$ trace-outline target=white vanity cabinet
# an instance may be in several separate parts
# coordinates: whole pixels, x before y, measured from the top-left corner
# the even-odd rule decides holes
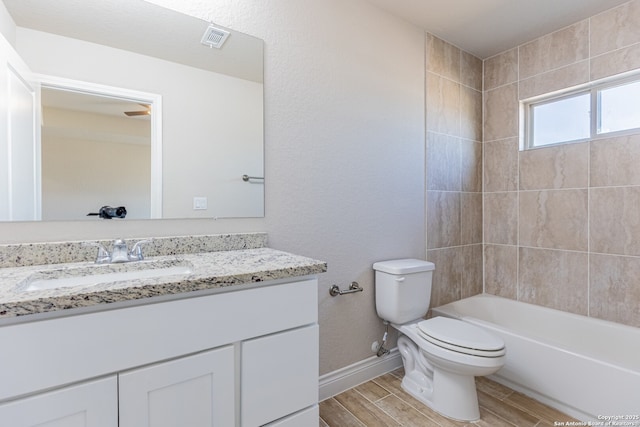
[[[56,427],[160,427],[191,426],[251,427],[263,425],[294,426],[318,422],[318,359],[317,280],[312,278],[288,283],[274,283],[246,289],[58,318],[0,326],[0,342],[3,346],[0,356],[0,425]]]

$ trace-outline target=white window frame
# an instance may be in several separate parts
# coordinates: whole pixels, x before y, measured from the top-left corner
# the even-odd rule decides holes
[[[600,92],[609,88],[637,82],[640,82],[640,71],[635,71],[632,73],[628,73],[610,78],[600,80],[559,92],[543,95],[521,101],[524,125],[522,150],[526,150],[535,149],[573,143],[578,143],[598,139],[602,139],[633,134],[640,133],[640,127],[633,128],[610,132],[598,133],[598,130],[601,118],[600,109]],[[542,105],[559,101],[582,94],[590,94],[590,101],[591,105],[590,114],[590,137],[564,141],[549,144],[537,145],[533,144],[534,139],[533,130],[534,119],[533,108]]]

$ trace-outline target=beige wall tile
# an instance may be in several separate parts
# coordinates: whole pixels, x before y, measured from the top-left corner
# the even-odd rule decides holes
[[[515,191],[518,187],[518,159],[519,153],[518,138],[508,138],[508,139],[486,142],[483,147],[484,149],[484,163],[483,167],[484,175],[484,190],[488,192],[505,191]]]
[[[465,245],[482,243],[482,231],[483,223],[482,218],[483,204],[483,197],[481,193],[460,193],[460,234],[461,232],[460,244]]]
[[[591,187],[608,186],[640,185],[640,134],[626,136],[592,141],[590,145],[590,183]]]
[[[568,65],[588,58],[589,52],[589,20],[584,20],[575,24],[550,34],[546,35],[519,47],[519,77],[522,79]]]
[[[518,49],[515,48],[484,60],[484,90],[488,90],[511,83],[517,82],[518,78]]]
[[[463,139],[460,143],[461,163],[461,187],[462,191],[471,192],[482,192],[482,159],[483,143]]]
[[[591,310],[591,315],[636,326],[640,325],[640,292],[633,279],[640,276],[640,160],[640,134],[518,152],[519,110],[518,101],[640,68],[640,0],[633,1],[484,61],[483,142],[484,215],[483,219],[485,292],[583,314]],[[591,298],[587,303],[588,249],[591,254]]]
[[[514,83],[485,92],[484,107],[484,141],[489,141],[518,136],[518,124],[519,108],[517,84]]]
[[[499,193],[484,193],[484,214],[483,218],[484,224],[484,237],[485,243],[492,243],[513,245],[517,244],[517,219],[518,211],[517,202],[518,196],[517,192],[501,192]]]
[[[640,256],[640,208],[640,187],[613,187],[591,188],[590,193],[589,208],[590,219],[589,223],[590,229],[590,250],[597,253],[631,255]]]
[[[427,99],[426,104],[427,126],[427,130],[456,136],[460,136],[460,84],[434,74],[429,72],[427,75]]]
[[[587,253],[520,247],[519,252],[519,272],[518,283],[520,300],[526,302],[583,315],[587,315],[588,279],[588,257]]]
[[[485,245],[485,292],[491,294],[513,299],[517,299],[518,250],[516,246],[496,245]]]
[[[519,182],[521,190],[553,189],[566,188],[587,188],[589,180],[589,143],[580,143],[559,145],[524,151],[520,152],[519,163]]]
[[[460,150],[460,138],[432,132],[427,132],[427,146],[426,150],[427,162],[427,190],[453,191],[461,191]]]
[[[625,324],[634,327],[640,327],[640,283],[638,279],[640,275],[640,258],[593,254],[590,257],[590,316]]]
[[[591,31],[590,39],[591,47],[591,55],[594,56],[633,44],[640,42],[640,2],[636,0],[626,3],[595,16],[590,19]]]
[[[479,91],[483,90],[483,65],[482,60],[465,51],[461,51],[461,83],[466,86]]]
[[[524,100],[536,96],[564,89],[589,82],[589,60],[584,60],[575,63],[524,79],[519,81],[519,99]]]
[[[431,34],[427,33],[426,38],[426,66],[428,71],[438,74],[459,83],[460,81],[460,61],[461,53],[460,49],[450,44]]]
[[[482,106],[482,61],[431,35],[427,35],[426,122],[427,126],[427,234],[428,258],[436,263],[432,305],[439,305],[460,299],[464,282],[465,295],[472,295],[482,291],[483,268],[482,253]],[[460,246],[463,238],[466,246]]]
[[[474,89],[465,86],[461,86],[460,91],[460,100],[461,124],[460,135],[464,138],[476,141],[482,141],[482,93]]]
[[[483,248],[482,244],[462,246],[462,252],[461,256],[463,261],[463,265],[461,283],[461,298],[464,298],[483,293]]]
[[[456,246],[460,245],[460,193],[454,192],[427,191],[427,246],[429,249]]]
[[[588,191],[584,188],[574,190],[558,190],[526,191],[520,192],[519,203],[519,244],[525,246],[583,251],[588,251]]]
[[[591,80],[595,80],[611,76],[640,68],[640,44],[636,44],[631,46],[598,56],[591,59]]]
[[[465,269],[466,265],[462,255],[462,247],[449,248],[430,250],[427,251],[427,259],[435,264],[435,269],[433,274],[431,300],[430,307],[436,307],[450,302],[459,300],[461,296],[462,271]]]

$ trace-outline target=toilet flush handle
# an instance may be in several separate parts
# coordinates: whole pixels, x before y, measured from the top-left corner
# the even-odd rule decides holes
[[[397,282],[401,282],[405,281],[405,277],[399,277],[395,279]]]

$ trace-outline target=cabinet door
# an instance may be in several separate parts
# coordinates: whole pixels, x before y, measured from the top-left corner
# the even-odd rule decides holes
[[[241,423],[243,427],[260,426],[316,404],[318,400],[318,364],[319,350],[317,325],[313,325],[242,342],[241,385]]]
[[[0,405],[0,425],[15,427],[118,427],[117,378],[113,376],[108,378],[89,382],[52,391]]]
[[[217,349],[157,364],[123,373],[119,375],[119,393],[120,427],[175,427],[179,426],[200,427],[227,427],[235,425],[235,380],[234,351],[232,345]]]

